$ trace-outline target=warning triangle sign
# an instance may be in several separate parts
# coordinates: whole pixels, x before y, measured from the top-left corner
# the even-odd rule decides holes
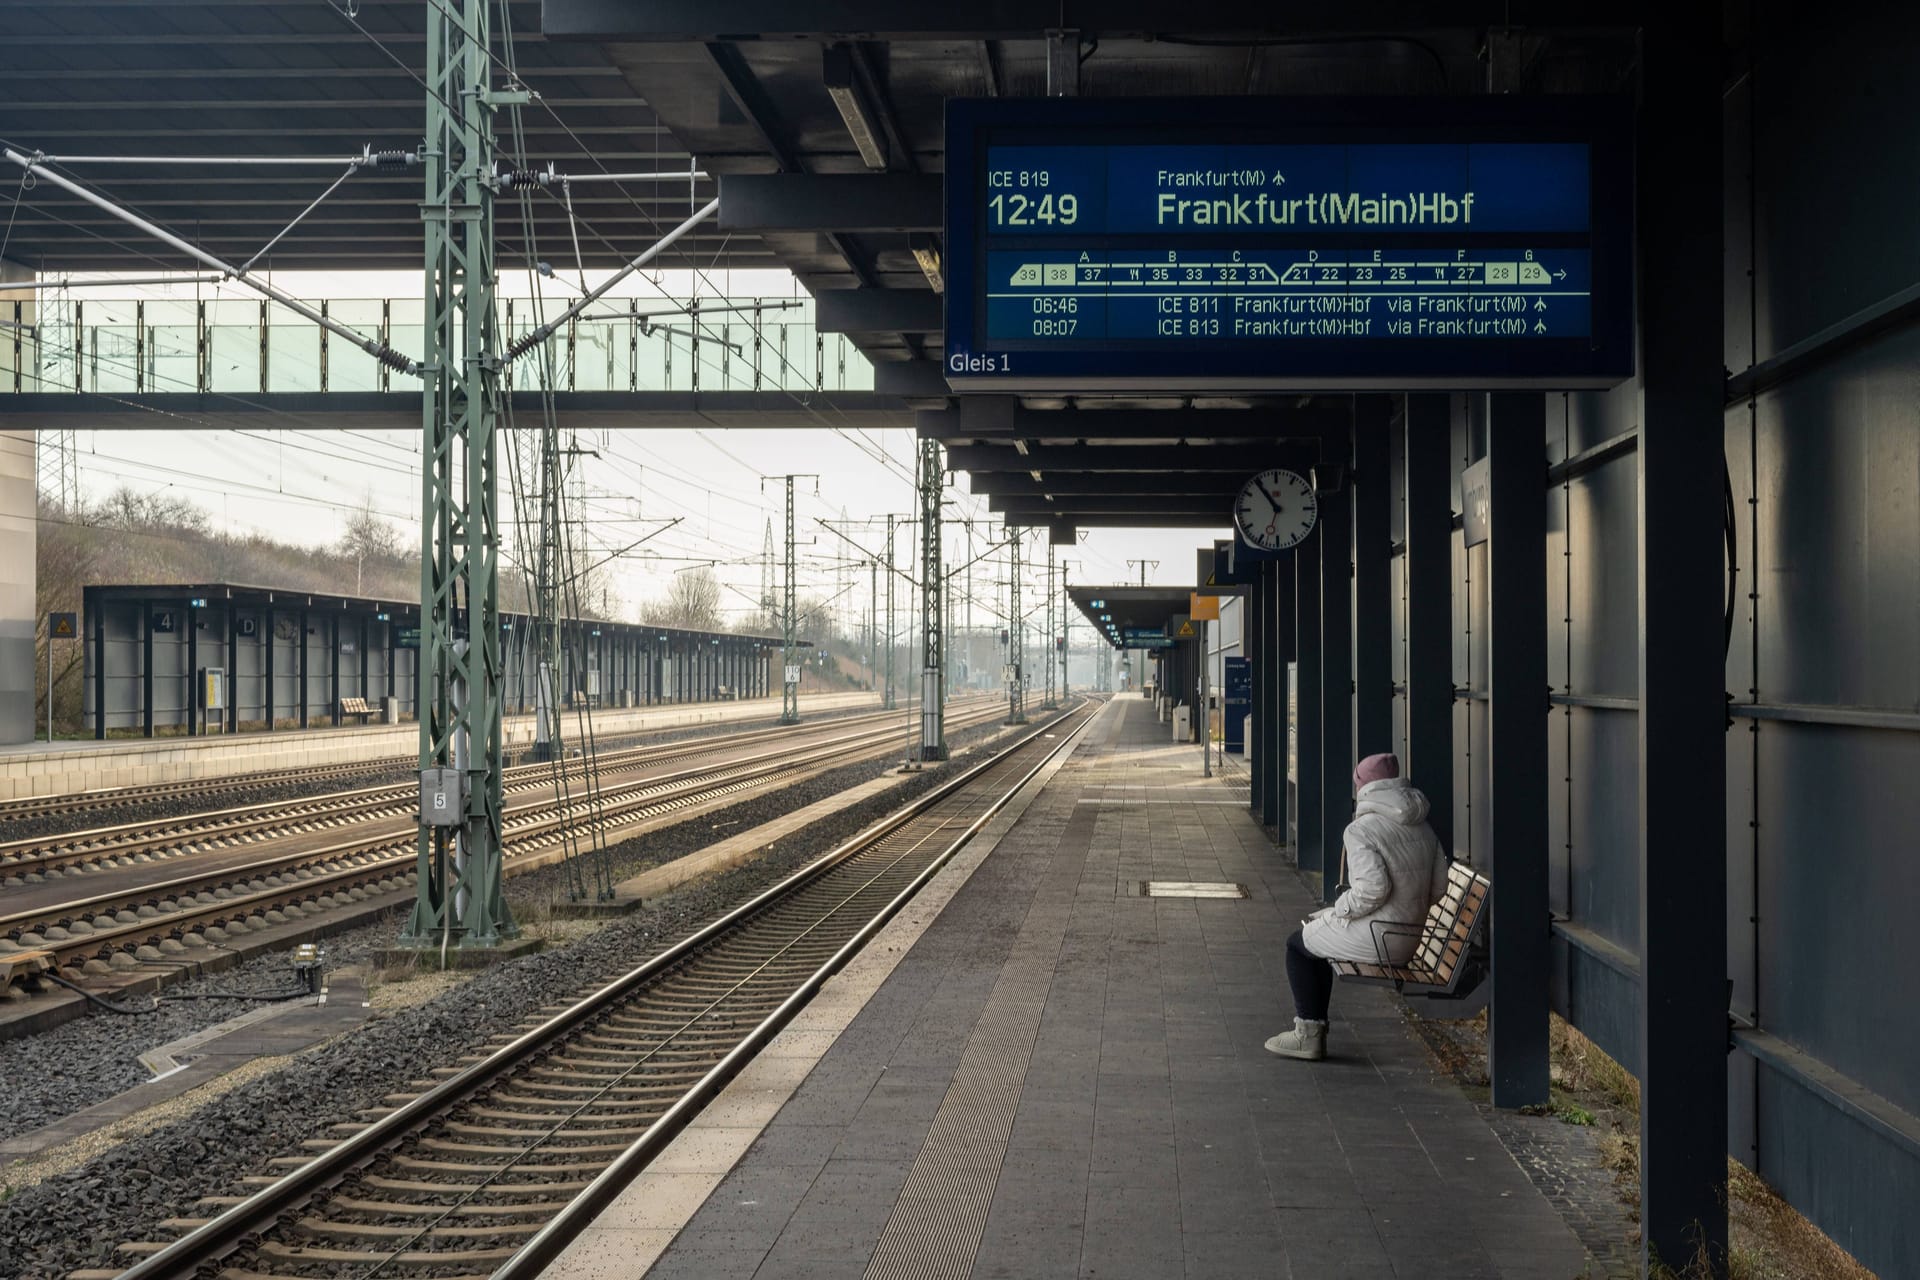
[[[50,634],[55,637],[66,638],[73,638],[77,633],[76,618],[73,613],[55,613],[50,616]]]
[[[1177,635],[1182,638],[1192,638],[1196,633],[1190,621],[1184,622],[1180,625]]]

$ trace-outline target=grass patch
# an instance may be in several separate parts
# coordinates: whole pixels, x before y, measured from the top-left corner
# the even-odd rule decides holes
[[[1728,1162],[1729,1228],[1728,1276],[1733,1280],[1876,1280],[1872,1274],[1793,1208],[1756,1173],[1730,1158]],[[1547,1110],[1570,1123],[1605,1125],[1597,1147],[1602,1165],[1612,1176],[1614,1187],[1637,1221],[1640,1207],[1639,1086],[1637,1079],[1574,1028],[1555,1015],[1550,1034],[1556,1085],[1592,1104],[1599,1114],[1587,1112],[1577,1104],[1563,1104]],[[1655,1266],[1649,1274],[1668,1280],[1708,1280],[1714,1273],[1705,1255],[1698,1255],[1679,1267]],[[1568,1119],[1570,1109],[1586,1115],[1585,1122]]]

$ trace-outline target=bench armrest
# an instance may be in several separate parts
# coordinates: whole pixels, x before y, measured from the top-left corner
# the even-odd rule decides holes
[[[1392,937],[1410,937],[1417,941],[1426,938],[1427,930],[1424,925],[1418,927],[1399,923],[1375,920],[1368,923],[1372,934],[1377,956],[1382,967],[1390,968],[1394,967],[1386,951],[1385,944],[1386,939]]]

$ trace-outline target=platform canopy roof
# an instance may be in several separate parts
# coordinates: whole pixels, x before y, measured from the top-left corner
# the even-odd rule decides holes
[[[876,363],[875,393],[911,410],[1011,526],[1049,526],[1056,541],[1101,526],[1222,527],[1234,487],[1260,465],[1311,465],[1351,411],[1350,397],[954,397],[941,375],[943,306],[925,264],[941,257],[944,104],[951,98],[1032,96],[1455,95],[1485,93],[1495,43],[1522,93],[1617,93],[1630,82],[1636,49],[1631,8],[1585,0],[1381,0],[1277,6],[1244,0],[1195,0],[1177,5],[1129,0],[1006,0],[978,6],[900,0],[505,0],[513,37],[510,57],[495,16],[497,82],[518,78],[539,96],[520,111],[527,149],[510,162],[569,171],[684,172],[696,162],[713,180],[592,185],[576,189],[583,254],[591,266],[627,259],[718,192],[722,213],[669,254],[664,266],[785,266],[818,298],[819,332],[847,334]],[[9,65],[0,82],[0,136],[9,147],[51,154],[333,156],[418,146],[423,128],[426,0],[0,0]],[[251,255],[337,176],[331,169],[181,168],[116,162],[72,167],[76,174],[227,258]],[[274,267],[416,267],[421,249],[417,173],[381,171],[352,178],[271,256]],[[24,194],[0,184],[14,226],[6,256],[39,270],[182,267],[185,262],[47,184]],[[559,201],[537,193],[531,204],[540,257],[565,266],[572,254]],[[528,226],[513,195],[499,202],[502,268],[527,260]],[[847,118],[848,100],[870,127],[859,138]]]
[[[1067,593],[1091,625],[1118,648],[1120,636],[1130,629],[1169,633],[1170,621],[1188,613],[1191,601],[1189,592],[1184,588],[1155,585],[1070,585]]]

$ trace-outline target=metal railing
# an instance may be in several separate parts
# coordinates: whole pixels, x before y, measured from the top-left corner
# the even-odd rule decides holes
[[[0,284],[0,391],[134,394],[180,392],[248,394],[404,390],[418,381],[268,300],[114,299],[58,295],[8,300]],[[812,298],[707,298],[673,302],[610,298],[598,311],[571,321],[545,340],[558,391],[859,391],[873,388],[872,365],[844,335],[817,332]],[[423,303],[418,299],[347,299],[318,303],[320,310],[416,359],[423,354]],[[499,306],[504,347],[537,328],[534,300],[508,297]],[[543,360],[531,350],[509,366],[510,385],[518,389],[535,389]],[[561,306],[549,300],[544,315],[550,318]]]

